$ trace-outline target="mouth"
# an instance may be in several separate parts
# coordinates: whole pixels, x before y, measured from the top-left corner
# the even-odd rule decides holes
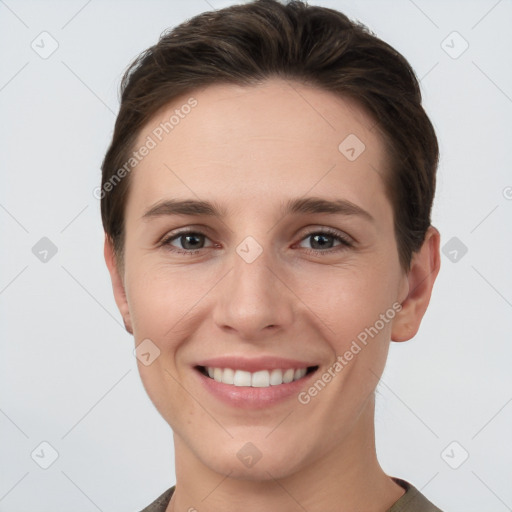
[[[252,372],[239,369],[204,366],[199,365],[194,368],[204,376],[219,383],[225,384],[229,386],[251,388],[268,388],[276,386],[280,386],[302,380],[317,370],[319,366],[313,366],[298,368],[276,368],[269,370],[264,369]]]

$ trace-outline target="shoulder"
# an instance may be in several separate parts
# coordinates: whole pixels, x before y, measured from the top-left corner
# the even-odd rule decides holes
[[[154,501],[146,507],[140,512],[165,512],[173,493],[175,489],[175,486],[168,489],[163,493]]]
[[[405,494],[401,497],[399,499],[387,512],[443,512],[432,503],[417,489],[413,485],[406,481],[398,478],[392,477],[395,482],[406,490]]]

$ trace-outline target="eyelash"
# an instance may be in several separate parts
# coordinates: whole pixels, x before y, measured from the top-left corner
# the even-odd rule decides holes
[[[325,235],[330,236],[339,241],[342,244],[326,250],[316,249],[303,249],[309,254],[318,255],[331,254],[354,246],[353,244],[347,237],[343,236],[335,230],[328,228],[324,228],[319,230],[311,231],[301,238],[300,242],[314,235]],[[172,252],[183,254],[192,255],[196,254],[205,248],[189,250],[175,248],[169,244],[184,235],[191,234],[202,236],[209,238],[205,234],[200,231],[189,229],[185,229],[178,232],[173,233],[166,237],[160,242],[159,246],[164,247]]]

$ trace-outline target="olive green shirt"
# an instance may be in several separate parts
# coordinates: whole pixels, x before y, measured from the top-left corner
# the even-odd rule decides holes
[[[387,512],[443,512],[433,504],[411,484],[404,480],[398,478],[392,477],[395,482],[406,490],[405,494],[399,498]],[[140,512],[165,512],[175,489],[175,485],[167,490],[153,502]]]

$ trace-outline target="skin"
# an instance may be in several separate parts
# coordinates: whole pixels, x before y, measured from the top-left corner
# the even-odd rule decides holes
[[[371,118],[355,103],[298,83],[274,79],[257,86],[214,85],[176,100],[153,118],[139,135],[137,146],[192,95],[198,105],[133,169],[125,220],[126,237],[123,269],[117,263],[110,240],[106,236],[105,257],[111,276],[115,298],[127,329],[138,344],[149,337],[161,353],[148,367],[138,362],[141,379],[151,400],[174,432],[177,487],[167,511],[207,510],[213,512],[277,510],[284,511],[385,511],[405,493],[381,468],[376,457],[374,423],[374,392],[384,368],[390,341],[406,341],[415,335],[426,310],[439,268],[439,231],[430,226],[421,250],[415,253],[408,273],[401,269],[393,226],[393,208],[385,193],[382,174],[387,172],[387,154]],[[320,377],[360,334],[396,303],[403,307],[318,395],[304,406],[295,397],[261,410],[238,409],[220,402],[200,387],[191,365],[204,358],[228,354],[251,356],[273,355],[318,363]],[[311,197],[348,200],[371,214],[372,222],[359,215],[305,214],[283,215],[281,204],[291,198]],[[210,200],[226,209],[225,218],[160,215],[146,220],[143,214],[159,201],[173,198]],[[190,225],[199,234],[197,254],[179,254],[170,249],[187,251],[187,240],[177,237],[165,247],[157,243],[165,236]],[[348,134],[355,134],[367,147],[355,161],[349,161],[337,148]],[[240,257],[235,248],[249,235],[262,247],[262,253],[250,264]],[[246,468],[236,454],[247,442],[253,443],[263,455],[255,465]],[[326,245],[318,247],[312,235],[330,227],[354,242],[350,248],[326,234]]]

